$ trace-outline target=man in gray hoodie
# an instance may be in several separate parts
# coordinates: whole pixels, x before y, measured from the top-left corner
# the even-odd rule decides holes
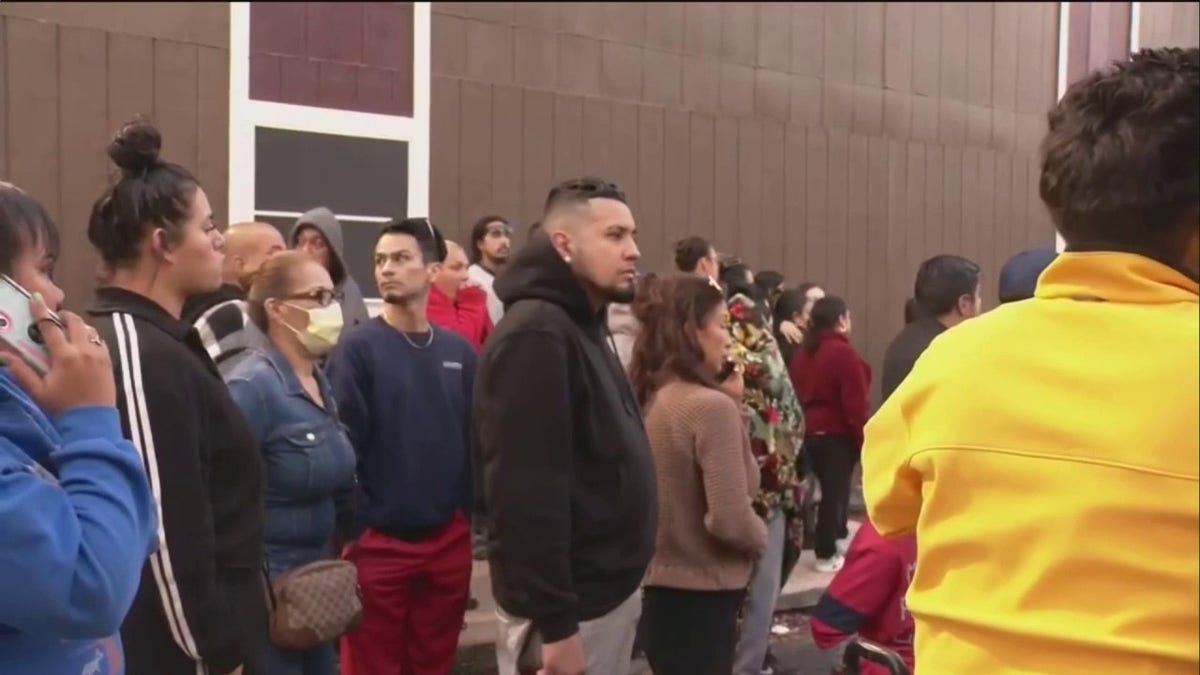
[[[332,211],[325,207],[316,207],[303,214],[296,222],[291,231],[289,238],[291,248],[302,250],[327,269],[337,289],[344,293],[341,303],[345,329],[350,329],[370,319],[360,288],[351,275],[345,262],[344,239],[341,225]]]

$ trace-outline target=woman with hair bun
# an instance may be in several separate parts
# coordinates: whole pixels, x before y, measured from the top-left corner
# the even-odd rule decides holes
[[[119,179],[94,203],[87,233],[108,273],[89,312],[112,357],[123,429],[137,450],[158,503],[157,549],[144,565],[141,586],[122,628],[129,675],[263,674],[268,615],[263,575],[263,474],[253,431],[234,402],[194,328],[179,318],[187,297],[215,290],[221,283],[223,237],[214,225],[207,195],[188,170],[159,158],[162,140],[157,128],[141,118],[123,126],[107,152],[120,171]]]
[[[634,347],[629,373],[639,402],[643,406],[647,433],[655,460],[659,503],[655,554],[645,576],[643,633],[648,661],[657,675],[727,675],[733,671],[739,611],[756,561],[767,545],[767,527],[751,505],[759,486],[759,472],[743,422],[740,404],[740,372],[732,366],[724,293],[712,281],[691,275],[645,280],[633,308],[643,326]]]

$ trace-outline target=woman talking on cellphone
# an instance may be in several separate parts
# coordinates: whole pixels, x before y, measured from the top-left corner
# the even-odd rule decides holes
[[[15,327],[14,318],[31,312],[49,357],[49,370],[40,374],[6,346],[0,346],[0,561],[0,579],[5,579],[0,598],[0,672],[48,675],[122,675],[123,654],[118,630],[138,587],[142,566],[156,539],[155,503],[136,451],[122,435],[109,356],[103,341],[76,314],[62,313],[63,329],[49,318],[48,306],[57,307],[64,295],[50,278],[58,247],[57,229],[37,200],[10,184],[0,182],[0,272],[34,296],[27,306],[0,306],[4,319],[0,332]]]
[[[263,564],[263,473],[253,431],[235,404],[194,327],[179,318],[186,298],[220,287],[223,240],[214,223],[206,193],[187,169],[160,159],[161,136],[148,122],[137,120],[123,126],[107,152],[121,172],[117,181],[94,203],[87,234],[109,272],[89,312],[110,351],[118,384],[117,399],[124,429],[142,459],[159,507],[158,549],[146,563],[139,591],[122,629],[129,675],[261,675],[265,669],[267,614]]]

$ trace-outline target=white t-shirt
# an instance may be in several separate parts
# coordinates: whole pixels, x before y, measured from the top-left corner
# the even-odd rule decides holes
[[[477,263],[471,265],[468,269],[468,278],[486,291],[488,312],[493,325],[498,325],[504,313],[504,308],[503,304],[494,291],[494,275],[489,271]]]

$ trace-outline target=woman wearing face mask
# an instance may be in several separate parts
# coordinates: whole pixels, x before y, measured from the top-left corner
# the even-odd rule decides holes
[[[268,337],[268,347],[251,355],[232,372],[228,382],[231,394],[250,422],[266,469],[266,516],[265,545],[271,578],[306,564],[335,557],[337,532],[346,532],[350,525],[355,465],[355,454],[339,423],[335,402],[318,362],[335,346],[343,325],[339,293],[325,268],[300,252],[283,252],[268,260],[254,276],[248,295],[248,312],[252,323]],[[267,665],[268,675],[335,675],[338,670],[332,641],[300,653],[269,646]]]

